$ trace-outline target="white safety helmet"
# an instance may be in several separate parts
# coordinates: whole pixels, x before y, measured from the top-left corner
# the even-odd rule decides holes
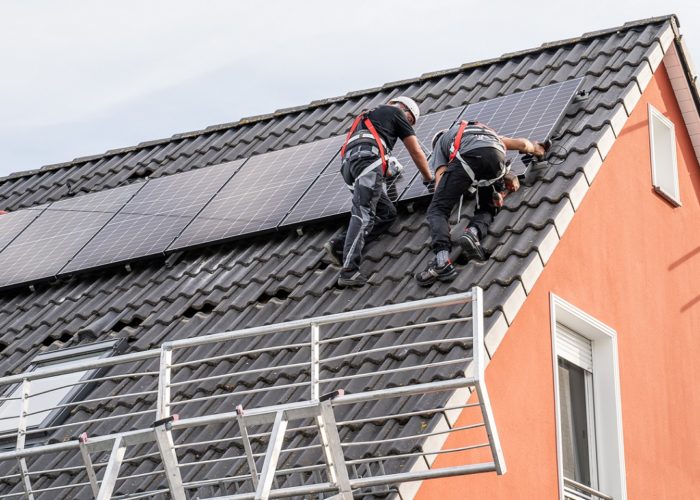
[[[431,141],[431,149],[435,149],[437,143],[442,136],[442,135],[448,131],[448,129],[442,129],[435,133]]]
[[[389,102],[389,104],[396,103],[400,103],[404,105],[410,112],[414,118],[414,123],[416,123],[420,115],[420,110],[416,102],[412,98],[405,96],[397,96],[399,97],[392,98]]]

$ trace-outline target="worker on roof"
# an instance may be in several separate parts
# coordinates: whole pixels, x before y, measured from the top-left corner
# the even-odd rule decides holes
[[[353,193],[350,223],[344,234],[327,242],[324,247],[332,261],[341,267],[338,284],[345,287],[357,287],[365,285],[368,279],[359,272],[365,244],[375,239],[387,229],[397,217],[396,209],[387,194],[385,179],[398,173],[392,171],[390,159],[391,152],[397,140],[401,139],[423,178],[424,183],[429,186],[433,181],[433,176],[424,153],[418,141],[413,128],[420,115],[419,107],[412,98],[399,96],[371,110],[362,112],[355,120],[348,133],[346,141],[341,150],[341,173],[345,182]]]
[[[544,145],[524,138],[511,138],[499,135],[486,125],[476,122],[462,121],[434,135],[432,143],[431,167],[435,169],[437,181],[433,198],[427,211],[427,219],[431,230],[432,249],[435,255],[425,270],[416,275],[417,283],[426,287],[437,281],[453,281],[458,273],[450,259],[451,241],[448,219],[454,207],[465,193],[470,193],[476,196],[476,209],[464,233],[459,239],[463,255],[468,259],[485,260],[486,256],[480,241],[487,233],[489,225],[502,206],[506,195],[519,189],[519,179],[510,172],[506,160],[506,150],[514,150],[540,158],[545,154]]]

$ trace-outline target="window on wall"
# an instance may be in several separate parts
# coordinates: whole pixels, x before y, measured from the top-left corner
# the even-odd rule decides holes
[[[27,418],[27,429],[35,429],[49,426],[70,409],[60,406],[78,400],[89,390],[88,385],[82,382],[96,376],[96,370],[79,370],[65,374],[30,380],[29,414]],[[47,353],[35,357],[26,372],[30,373],[42,369],[68,368],[77,367],[91,361],[111,355],[114,351],[116,342],[105,342]],[[0,387],[2,404],[0,406],[0,438],[16,435],[22,402],[22,383],[6,387]]]
[[[648,105],[652,175],[652,182],[655,190],[675,206],[681,206],[679,187],[676,151],[675,131],[674,124],[653,106]]]
[[[617,500],[626,498],[625,474],[617,358],[616,333],[608,327],[557,297],[552,295],[552,322],[554,363],[559,474],[561,498],[578,500],[613,498]]]
[[[558,323],[557,332],[561,344],[566,343],[566,348],[559,350],[557,359],[558,365],[559,399],[563,470],[564,476],[586,486],[597,488],[598,482],[595,437],[595,430],[592,363],[588,362],[592,359],[591,342],[571,331]]]

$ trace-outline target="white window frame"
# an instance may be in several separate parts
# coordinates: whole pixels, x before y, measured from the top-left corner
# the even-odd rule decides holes
[[[73,358],[91,355],[98,359],[108,357],[114,354],[116,350],[120,348],[121,343],[117,341],[109,341],[62,349],[37,355],[25,371],[30,372],[37,370],[48,364],[53,364],[59,362],[68,362]],[[39,424],[33,425],[27,429],[42,429],[51,425],[68,412],[68,408],[55,408],[48,412]],[[62,396],[59,405],[79,400],[90,388],[85,384],[68,388]],[[0,441],[9,438],[14,438],[17,434],[16,428],[13,430],[8,428],[0,431]],[[96,377],[99,370],[86,370],[80,380],[84,381]],[[5,391],[6,396],[12,395],[18,391],[22,384],[18,384]]]
[[[554,395],[559,493],[560,498],[564,499],[564,482],[558,371],[558,356],[557,324],[562,325],[581,336],[590,340],[592,344],[593,366],[593,385],[595,432],[598,490],[618,500],[627,500],[623,433],[617,343],[616,331],[550,292],[550,309]]]
[[[655,191],[672,204],[677,207],[682,206],[680,195],[677,160],[675,132],[675,124],[650,104],[648,104],[648,116],[650,144],[650,156],[652,175],[652,182]],[[656,153],[657,142],[655,139],[655,131],[658,123],[668,128],[671,136],[671,151],[665,152],[657,152],[671,155],[671,165],[673,181],[672,192],[669,192],[668,188],[661,185],[659,171],[660,167],[656,162]]]

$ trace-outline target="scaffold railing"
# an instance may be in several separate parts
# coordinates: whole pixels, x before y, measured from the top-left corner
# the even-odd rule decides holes
[[[336,499],[350,500],[359,490],[395,488],[405,482],[484,472],[505,473],[506,468],[484,379],[486,363],[482,290],[476,286],[469,292],[165,342],[159,348],[88,361],[77,366],[46,368],[1,378],[2,402],[10,401],[20,385],[15,448],[0,453],[0,498],[76,498],[88,495],[101,500],[111,498],[191,498],[266,499],[331,494]],[[42,380],[80,371],[92,374],[66,386],[104,389],[79,399],[44,407],[45,394],[31,389]],[[37,429],[27,425],[32,415],[62,410],[63,419]]]

